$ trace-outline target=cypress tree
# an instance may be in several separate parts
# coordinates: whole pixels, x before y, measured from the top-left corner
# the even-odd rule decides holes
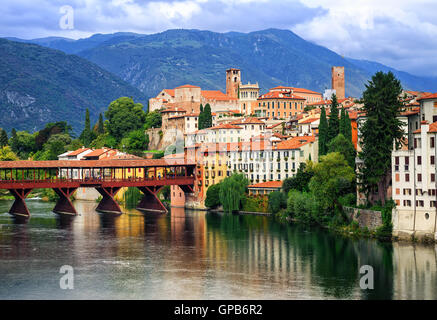
[[[203,128],[208,128],[212,127],[212,118],[211,109],[209,104],[206,104],[203,113],[204,113],[203,120]]]
[[[0,147],[3,147],[8,145],[8,138],[7,134],[5,130],[1,128],[0,131]]]
[[[328,126],[328,139],[327,144],[339,134],[339,114],[337,97],[334,93],[332,96],[332,101],[330,111]]]
[[[351,121],[349,117],[349,113],[347,112],[345,112],[345,132],[344,136],[350,141],[352,141],[352,126]]]
[[[100,112],[99,117],[97,129],[97,132],[99,135],[104,133],[104,127],[102,114]]]
[[[403,136],[403,124],[398,118],[404,104],[399,99],[402,92],[402,86],[400,81],[396,78],[392,72],[385,73],[381,72],[377,72],[372,78],[366,86],[366,90],[363,92],[364,110],[366,113],[366,120],[361,128],[362,144],[362,151],[359,156],[363,161],[364,166],[360,166],[360,182],[361,188],[367,195],[369,202],[373,204],[378,201],[385,205],[386,193],[391,181],[392,153],[393,147],[400,148],[400,141]]]
[[[201,130],[205,127],[203,127],[204,119],[203,121],[204,117],[204,109],[202,103],[200,106],[200,111],[198,119],[198,129]]]
[[[341,110],[339,126],[339,133],[342,134],[344,135],[342,136],[346,136],[346,120],[345,111],[343,107],[342,106]]]
[[[321,114],[319,126],[319,139],[318,143],[319,149],[319,158],[324,155],[326,155],[328,147],[328,140],[327,142],[328,136],[328,124],[326,116],[326,112],[324,107],[322,107],[321,112]]]
[[[86,147],[88,147],[92,140],[92,134],[91,130],[90,121],[89,109],[87,107],[86,111],[85,120],[85,124],[84,129],[81,134],[80,139]]]

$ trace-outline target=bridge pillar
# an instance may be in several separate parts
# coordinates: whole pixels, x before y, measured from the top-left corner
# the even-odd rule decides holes
[[[77,213],[71,201],[71,195],[75,192],[77,188],[53,188],[53,189],[59,197],[59,199],[56,204],[53,210],[53,212],[59,214],[76,215]]]
[[[138,188],[144,195],[142,199],[137,207],[138,210],[145,211],[163,213],[167,213],[168,211],[164,205],[162,203],[157,196],[157,194],[162,187],[138,187]]]
[[[19,217],[28,218],[30,217],[30,213],[25,202],[25,199],[32,190],[33,189],[9,189],[10,193],[14,196],[15,200],[10,210],[9,211],[10,214]]]
[[[102,212],[105,213],[112,213],[121,214],[122,212],[118,204],[115,200],[114,198],[116,194],[120,189],[120,187],[96,187],[96,189],[102,196],[103,197],[96,209],[96,211]]]

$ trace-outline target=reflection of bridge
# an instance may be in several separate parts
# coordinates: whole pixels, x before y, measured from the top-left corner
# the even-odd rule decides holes
[[[48,161],[10,161],[0,162],[0,189],[8,189],[16,199],[9,212],[14,215],[24,217],[31,216],[24,200],[34,188],[50,188],[55,191],[59,198],[53,211],[57,213],[75,215],[76,211],[71,202],[71,195],[80,187],[93,187],[101,194],[102,198],[96,210],[102,212],[122,213],[114,197],[122,187],[137,187],[144,195],[138,206],[140,210],[149,211],[166,212],[166,209],[157,196],[158,191],[165,185],[177,185],[186,193],[193,193],[195,165],[173,160],[154,159],[150,160],[92,160]]]

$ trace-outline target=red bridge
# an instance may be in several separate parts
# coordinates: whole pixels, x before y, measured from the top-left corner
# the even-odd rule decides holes
[[[76,215],[76,211],[71,201],[71,195],[80,187],[87,187],[94,188],[103,196],[96,210],[102,212],[121,213],[120,207],[113,197],[123,187],[137,187],[144,195],[137,208],[144,211],[168,212],[157,196],[158,191],[165,185],[178,185],[186,193],[193,193],[195,164],[181,163],[181,161],[157,159],[149,160],[94,160],[26,161],[8,161],[0,162],[0,189],[8,189],[15,199],[9,213],[19,217],[29,218],[30,214],[26,204],[25,199],[34,188],[51,188],[60,196],[53,211],[59,214]]]

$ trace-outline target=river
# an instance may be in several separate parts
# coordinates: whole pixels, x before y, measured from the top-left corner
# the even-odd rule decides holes
[[[437,299],[437,256],[436,246],[400,243],[383,243],[370,239],[350,239],[319,228],[311,228],[281,223],[270,217],[260,216],[215,214],[174,208],[166,215],[147,214],[123,208],[125,213],[119,216],[103,215],[96,212],[94,202],[76,201],[75,206],[80,215],[69,219],[62,219],[51,211],[54,204],[35,200],[26,201],[32,216],[27,223],[17,223],[7,212],[13,202],[4,200],[0,204],[0,299]],[[372,266],[374,274],[374,289],[360,289],[360,267],[364,265]],[[74,268],[74,289],[60,289],[61,269],[65,264]]]

